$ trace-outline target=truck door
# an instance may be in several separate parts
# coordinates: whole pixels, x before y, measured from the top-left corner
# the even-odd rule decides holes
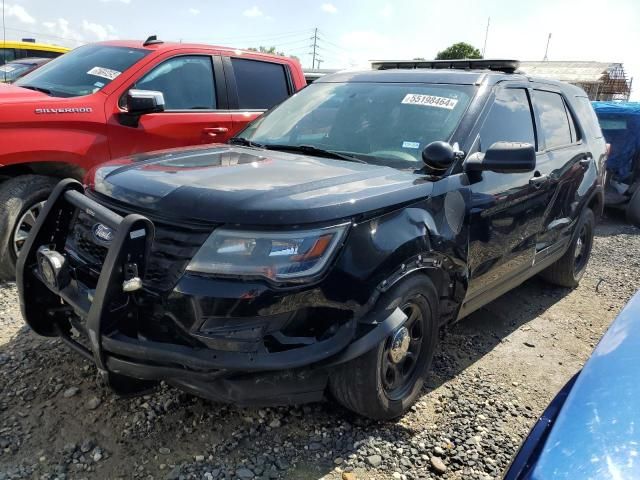
[[[517,280],[518,275],[530,269],[534,259],[536,240],[546,206],[546,186],[536,183],[535,179],[542,174],[536,168],[535,172],[516,173],[482,172],[481,178],[470,178],[472,195],[470,214],[470,232],[468,258],[470,280],[464,307],[468,311],[475,309],[473,305],[483,304],[502,293]],[[537,145],[530,99],[527,88],[512,88],[498,87],[494,101],[480,128],[475,151],[485,151],[497,141],[521,142]]]
[[[587,142],[582,141],[566,101],[559,91],[536,89],[532,91],[533,106],[539,125],[541,149],[538,168],[542,176],[541,180],[545,181],[549,196],[542,223],[536,243],[536,254],[535,261],[539,262],[566,245],[580,211],[580,200],[578,190],[582,182],[586,171],[593,158]]]
[[[122,94],[117,106],[108,121],[110,146],[112,159],[137,153],[170,148],[224,142],[233,134],[232,116],[227,107],[225,82],[219,57],[202,54],[191,54],[172,57],[163,61],[142,75],[130,88],[163,92],[166,111],[142,115],[137,126],[131,126],[122,121],[120,114],[124,111],[126,92]]]

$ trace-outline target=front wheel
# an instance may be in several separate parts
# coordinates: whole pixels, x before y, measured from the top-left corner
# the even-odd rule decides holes
[[[29,234],[35,225],[36,220],[44,204],[58,180],[50,177],[37,175],[22,175],[5,181],[0,186],[0,281],[14,280],[17,257]]]
[[[378,420],[387,420],[399,417],[406,412],[419,396],[426,373],[430,367],[438,338],[438,304],[436,290],[429,278],[421,274],[414,274],[399,283],[381,297],[379,305],[389,314],[399,307],[407,317],[405,323],[375,348],[362,356],[342,365],[330,377],[330,390],[336,400],[347,408],[363,416]]]
[[[572,288],[577,287],[586,269],[590,256],[592,248],[595,226],[595,218],[592,210],[585,208],[578,222],[576,233],[566,253],[556,262],[540,273],[541,277],[551,283],[560,286]]]

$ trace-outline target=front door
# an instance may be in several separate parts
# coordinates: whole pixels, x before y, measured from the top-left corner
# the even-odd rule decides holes
[[[220,75],[214,75],[214,63],[217,58],[207,55],[182,55],[165,60],[140,78],[132,87],[137,89],[159,91],[163,93],[165,100],[165,112],[142,115],[137,126],[122,125],[119,115],[122,107],[122,100],[109,120],[109,132],[111,155],[115,158],[148,151],[187,146],[226,142],[234,134],[232,116],[226,107],[226,98],[220,93],[224,80],[220,68]]]
[[[498,296],[499,286],[507,283],[532,266],[534,259],[537,235],[540,230],[548,196],[548,184],[535,181],[541,174],[538,170],[534,172],[516,173],[482,172],[481,178],[470,178],[472,195],[470,214],[470,232],[468,258],[470,280],[465,303],[486,303],[482,299]],[[527,89],[498,87],[495,98],[480,130],[476,151],[485,151],[494,143],[500,141],[520,142],[537,145],[529,93]]]

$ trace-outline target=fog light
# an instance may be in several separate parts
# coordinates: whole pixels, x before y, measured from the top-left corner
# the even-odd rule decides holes
[[[51,288],[58,290],[65,288],[68,284],[70,280],[65,257],[61,254],[53,250],[46,246],[41,246],[37,252],[37,256],[38,270],[45,283]]]

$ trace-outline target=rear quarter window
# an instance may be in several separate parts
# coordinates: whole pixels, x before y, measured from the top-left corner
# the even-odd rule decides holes
[[[574,97],[573,107],[574,107],[578,117],[578,121],[590,138],[602,138],[603,136],[599,122],[591,103],[587,97]]]
[[[261,61],[236,58],[231,59],[238,92],[239,109],[269,109],[289,97],[289,86],[285,66],[281,64]]]

